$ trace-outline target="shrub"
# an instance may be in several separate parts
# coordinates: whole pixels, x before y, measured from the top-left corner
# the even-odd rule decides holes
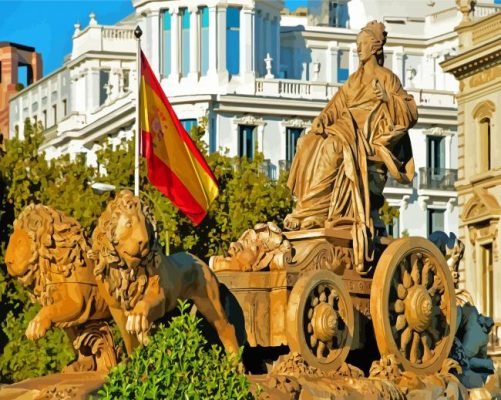
[[[98,393],[101,399],[204,399],[254,399],[249,390],[250,384],[246,377],[238,372],[238,364],[241,354],[237,357],[225,354],[221,347],[214,345],[209,347],[198,326],[200,319],[188,312],[188,303],[179,302],[180,315],[172,319],[168,326],[161,325],[147,346],[142,346],[135,351],[128,363],[121,363],[111,371],[103,387]]]

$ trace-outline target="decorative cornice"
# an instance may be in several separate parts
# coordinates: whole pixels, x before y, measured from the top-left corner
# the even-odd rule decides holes
[[[289,119],[282,122],[282,126],[287,127],[301,128],[305,129],[311,127],[311,123],[299,118],[295,118],[293,119]]]
[[[434,127],[427,129],[423,129],[422,132],[424,135],[431,136],[439,136],[443,137],[453,135],[455,132],[451,130],[445,129],[441,127]]]
[[[235,118],[234,121],[235,124],[244,125],[248,125],[259,126],[264,125],[264,121],[263,118],[258,118],[253,115],[245,115],[240,118]]]

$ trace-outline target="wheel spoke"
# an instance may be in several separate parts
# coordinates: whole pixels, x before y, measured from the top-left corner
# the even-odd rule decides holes
[[[413,363],[418,363],[420,360],[419,355],[419,351],[420,337],[419,333],[415,332],[414,331],[412,342],[410,354],[410,361]]]
[[[418,285],[420,282],[420,274],[419,267],[420,257],[418,257],[418,254],[411,256],[412,264],[411,277],[415,285]]]
[[[320,294],[319,298],[320,302],[325,302],[327,301],[327,297],[325,291],[324,291]]]
[[[321,341],[319,341],[318,344],[317,353],[316,351],[317,358],[322,358],[324,357],[325,343]]]
[[[409,289],[412,285],[412,280],[411,276],[407,270],[405,270],[402,277],[402,281],[404,288]]]
[[[429,274],[431,269],[430,260],[427,258],[426,257],[423,263],[422,276],[422,285],[426,288],[428,289],[431,282],[430,283]]]
[[[403,300],[397,299],[394,304],[394,308],[395,312],[396,312],[400,314],[404,312],[404,308],[405,308]]]
[[[398,298],[402,300],[405,299],[405,298],[407,294],[407,290],[404,286],[403,284],[398,284],[397,290],[397,294]]]
[[[400,349],[406,356],[407,358],[407,353],[406,349],[411,339],[412,335],[412,329],[408,327],[403,331],[401,338],[400,339]]]
[[[311,323],[308,323],[307,328],[307,332],[310,334],[314,333],[313,332],[313,328]]]
[[[397,318],[395,326],[397,330],[397,331],[401,331],[403,329],[407,326],[407,322],[405,317],[406,316],[402,314],[397,317]]]
[[[312,349],[317,345],[318,341],[317,337],[313,334],[310,338],[310,345]]]
[[[431,349],[432,343],[432,341],[428,333],[424,332],[422,333],[421,339],[423,347],[423,362],[426,362],[432,358],[434,354],[433,350]]]
[[[317,305],[318,305],[319,301],[318,296],[317,298],[316,296],[312,298],[311,302],[311,306],[314,307]]]

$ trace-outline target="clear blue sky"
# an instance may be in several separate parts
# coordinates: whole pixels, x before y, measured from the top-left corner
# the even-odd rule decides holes
[[[64,57],[71,52],[71,37],[74,30],[74,24],[79,21],[83,27],[87,26],[90,12],[95,12],[98,23],[103,24],[113,24],[130,14],[134,11],[131,0],[54,0],[50,1],[40,0],[0,0],[0,41],[8,41],[35,47],[37,52],[42,53],[44,67],[42,72],[46,75],[62,65]],[[292,10],[299,6],[307,4],[307,0],[285,0],[285,6]]]

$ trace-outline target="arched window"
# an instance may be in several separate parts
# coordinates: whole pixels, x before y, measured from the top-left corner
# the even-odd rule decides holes
[[[489,101],[484,101],[476,106],[473,111],[473,117],[476,122],[475,142],[476,148],[476,173],[483,173],[488,171],[493,168],[493,164],[495,161],[492,156],[493,142],[493,138],[491,134],[492,126],[492,120],[495,110],[495,106],[493,102]]]
[[[240,68],[240,9],[233,7],[227,7],[226,30],[226,57],[227,69],[230,75],[238,75]]]
[[[480,172],[485,172],[491,169],[491,123],[490,118],[482,118],[479,122],[479,133],[480,155]]]

